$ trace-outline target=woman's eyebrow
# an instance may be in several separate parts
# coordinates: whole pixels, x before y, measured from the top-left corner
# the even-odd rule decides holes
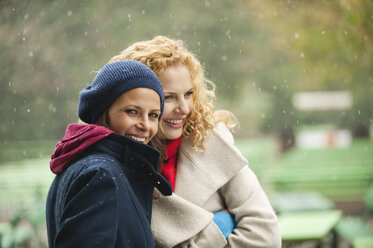
[[[172,95],[178,94],[176,92],[168,91],[164,91],[165,94],[174,94]],[[185,91],[186,92],[193,91],[194,89],[194,87],[191,88]]]
[[[140,107],[136,105],[123,105],[123,107],[130,107],[138,109],[140,109]]]
[[[136,105],[126,105],[122,107],[128,107],[135,108],[139,110],[141,110],[141,107],[140,107]],[[153,111],[157,112],[161,112],[162,111],[158,108],[154,109],[152,109],[151,112],[155,112]]]

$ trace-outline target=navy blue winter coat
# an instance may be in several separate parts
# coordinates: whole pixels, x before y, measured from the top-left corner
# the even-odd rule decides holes
[[[160,153],[149,146],[142,144],[120,135],[112,133],[86,149],[83,154],[55,177],[48,194],[46,211],[49,247],[137,247],[141,248],[154,247],[153,238],[150,227],[151,214],[154,185],[166,196],[172,193],[169,183],[156,171]]]

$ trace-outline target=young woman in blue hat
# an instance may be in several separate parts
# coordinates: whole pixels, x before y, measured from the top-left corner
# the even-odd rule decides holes
[[[166,197],[162,197],[153,203],[152,229],[156,246],[161,247],[259,247],[274,248],[281,247],[281,239],[276,216],[255,174],[249,167],[247,161],[234,145],[233,137],[229,129],[235,124],[232,118],[232,114],[227,111],[215,111],[213,103],[215,99],[214,84],[205,78],[202,66],[192,53],[187,50],[181,41],[173,40],[163,36],[158,36],[151,40],[135,43],[110,60],[111,62],[126,59],[138,60],[150,67],[159,78],[162,84],[165,96],[165,103],[164,112],[160,122],[159,137],[165,142],[166,152],[161,173],[166,177],[173,187],[173,195]]]
[[[164,195],[168,195],[172,193],[170,184],[157,172],[160,153],[152,147],[147,145],[157,132],[159,121],[163,111],[164,97],[160,82],[153,72],[148,67],[137,61],[126,60],[106,64],[93,80],[92,84],[83,89],[80,93],[78,112],[79,118],[88,124],[71,124],[67,127],[65,135],[57,144],[50,163],[50,168],[56,175],[48,194],[46,210],[47,226],[49,247],[155,247],[150,227],[154,186]]]

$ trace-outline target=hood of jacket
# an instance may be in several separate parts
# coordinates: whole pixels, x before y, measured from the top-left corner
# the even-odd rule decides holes
[[[92,124],[70,124],[67,128],[64,136],[56,145],[54,153],[51,155],[50,168],[53,173],[57,174],[61,172],[73,161],[80,157],[87,149],[87,148],[101,140],[114,132],[111,130],[105,127]]]

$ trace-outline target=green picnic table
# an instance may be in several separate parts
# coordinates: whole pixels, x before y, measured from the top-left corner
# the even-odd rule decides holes
[[[273,206],[277,213],[281,213],[299,211],[318,210],[327,210],[334,209],[335,207],[334,203],[329,199],[325,197],[321,194],[317,192],[311,191],[304,192],[278,192],[273,194],[270,199]]]
[[[297,242],[313,240],[320,242],[331,233],[333,235],[332,246],[336,247],[337,243],[335,235],[333,229],[341,217],[343,213],[339,210],[323,210],[321,211],[304,211],[290,212],[280,213],[278,217],[279,219],[279,226],[282,237],[283,242]]]

